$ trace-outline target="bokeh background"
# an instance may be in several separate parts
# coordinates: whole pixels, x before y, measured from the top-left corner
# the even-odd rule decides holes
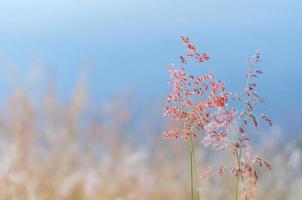
[[[242,91],[247,70],[246,59],[258,49],[262,57],[261,69],[265,74],[257,80],[259,93],[266,99],[267,105],[259,108],[275,122],[273,127],[256,130],[257,151],[263,153],[273,165],[273,171],[263,175],[257,199],[301,199],[298,189],[302,184],[301,169],[302,140],[301,136],[302,108],[301,104],[302,92],[301,87],[302,72],[300,64],[302,39],[302,2],[295,0],[238,1],[170,0],[163,1],[115,0],[47,0],[41,1],[1,0],[0,5],[0,137],[0,199],[140,199],[186,199],[187,184],[186,171],[187,163],[186,148],[182,142],[161,141],[160,134],[169,124],[162,118],[162,105],[169,91],[167,65],[176,61],[185,51],[178,37],[187,34],[200,50],[209,54],[211,58],[208,65],[226,83],[227,88],[238,93]],[[222,199],[227,196],[232,199],[231,176],[213,180],[205,190],[209,199]],[[200,148],[201,163],[214,163],[218,158]],[[193,70],[202,74],[202,67]],[[205,168],[207,164],[201,164],[200,169]]]

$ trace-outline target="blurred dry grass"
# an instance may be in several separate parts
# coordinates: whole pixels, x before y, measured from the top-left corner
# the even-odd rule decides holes
[[[84,83],[80,81],[69,101],[63,103],[59,99],[55,89],[51,87],[42,88],[44,92],[39,98],[28,89],[17,84],[4,99],[1,103],[0,124],[0,200],[122,200],[151,200],[164,199],[182,200],[187,199],[187,169],[186,146],[179,141],[161,141],[157,117],[146,118],[141,124],[140,130],[141,138],[136,134],[131,134],[137,127],[131,127],[132,122],[135,117],[135,112],[128,107],[127,97],[119,97],[105,105],[92,105],[86,94]],[[257,148],[273,164],[273,171],[266,174],[262,174],[257,199],[288,200],[301,200],[300,189],[302,182],[302,163],[301,159],[302,147],[302,140],[298,137],[286,140],[279,128],[273,127],[269,133],[263,134],[262,139]],[[202,194],[206,195],[208,199],[233,199],[232,194],[234,180],[227,175],[220,177],[213,176],[206,185],[202,185]],[[217,160],[227,159],[222,155],[216,155],[199,147],[198,156],[201,170]],[[160,111],[157,116],[161,116]]]

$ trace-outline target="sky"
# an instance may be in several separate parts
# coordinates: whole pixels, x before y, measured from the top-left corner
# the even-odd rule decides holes
[[[30,0],[0,0],[0,94],[7,92],[7,71],[13,69],[17,72],[21,85],[26,78],[30,68],[41,65],[46,74],[55,74],[57,79],[61,94],[68,95],[84,72],[88,71],[88,85],[91,96],[100,101],[107,100],[124,89],[131,87],[140,98],[159,103],[169,91],[167,66],[171,63],[176,63],[178,59],[185,51],[179,39],[181,35],[188,35],[202,52],[208,52],[211,58],[207,67],[212,68],[216,72],[217,76],[225,81],[228,88],[238,92],[242,91],[242,85],[245,81],[246,59],[258,49],[261,53],[263,61],[260,66],[264,74],[258,81],[258,90],[267,101],[267,105],[262,109],[267,113],[278,123],[295,131],[302,131],[299,124],[302,120],[301,89],[302,70],[301,66],[302,48],[302,2],[297,0],[243,0],[228,1],[222,0],[185,0],[155,0],[151,1],[135,0]],[[202,66],[192,66],[192,71],[203,73]]]

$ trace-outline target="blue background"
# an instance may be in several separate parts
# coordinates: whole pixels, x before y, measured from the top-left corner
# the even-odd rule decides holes
[[[301,102],[302,93],[301,85],[302,71],[301,64],[302,26],[301,1],[287,0],[275,0],[231,1],[219,0],[205,1],[155,0],[151,1],[133,0],[94,0],[47,0],[41,1],[1,0],[0,5],[0,70],[1,90],[0,94],[5,95],[9,90],[8,71],[15,71],[19,86],[25,84],[28,77],[28,73],[33,66],[43,66],[44,73],[48,75],[55,74],[62,96],[69,95],[82,74],[88,74],[88,86],[90,96],[101,102],[108,100],[125,88],[131,87],[140,99],[153,102],[162,102],[169,90],[167,64],[176,63],[179,55],[183,54],[185,50],[179,40],[179,35],[188,35],[202,52],[208,52],[211,58],[208,67],[213,69],[220,79],[224,79],[229,89],[240,92],[245,81],[246,59],[257,50],[261,52],[263,61],[260,67],[265,73],[259,80],[259,92],[269,103],[262,109],[270,115],[276,124],[286,128],[288,132],[295,133],[301,132],[302,109]],[[202,74],[202,66],[191,66],[198,68]]]

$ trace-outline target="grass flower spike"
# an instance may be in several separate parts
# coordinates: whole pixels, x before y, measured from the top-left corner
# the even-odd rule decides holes
[[[255,194],[258,175],[254,168],[254,164],[271,169],[270,164],[257,156],[252,155],[251,145],[248,132],[249,128],[249,121],[257,128],[258,122],[254,112],[254,106],[259,103],[264,103],[264,99],[255,92],[256,86],[253,79],[263,72],[254,68],[260,61],[260,54],[257,52],[255,56],[251,57],[248,61],[250,68],[247,75],[247,83],[243,95],[237,95],[231,92],[226,91],[224,82],[216,80],[215,73],[213,72],[196,76],[190,73],[188,67],[188,60],[202,64],[210,59],[207,53],[199,53],[196,46],[190,42],[188,37],[182,35],[181,39],[188,52],[185,56],[180,56],[179,68],[171,64],[168,69],[171,77],[169,82],[172,88],[171,92],[168,96],[164,106],[164,116],[169,116],[180,124],[180,127],[163,133],[163,138],[169,138],[173,139],[180,138],[184,139],[188,143],[190,158],[190,200],[200,199],[197,190],[197,186],[194,143],[199,140],[205,147],[210,146],[216,150],[222,150],[229,151],[235,159],[235,164],[232,166],[220,166],[217,170],[220,177],[227,169],[235,177],[236,181],[234,194],[236,199],[242,198],[247,199]],[[201,176],[201,180],[205,180],[212,170],[212,167],[208,167]],[[261,118],[272,125],[271,120],[262,113]],[[243,103],[247,109],[242,111],[237,108]],[[243,186],[243,190],[240,192],[240,182]]]

